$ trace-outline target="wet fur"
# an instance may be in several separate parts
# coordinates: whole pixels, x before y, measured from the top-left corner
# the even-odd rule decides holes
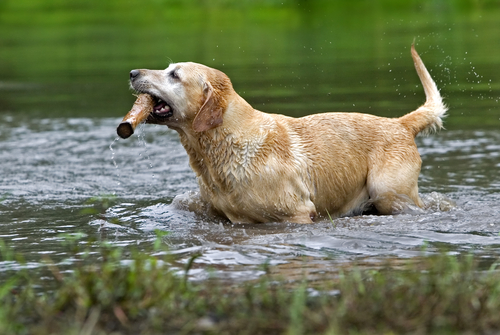
[[[408,205],[424,206],[418,194],[418,179],[421,161],[414,139],[419,132],[441,128],[446,109],[436,86],[412,45],[412,56],[426,95],[426,103],[416,110],[400,118],[385,118],[361,113],[325,113],[296,118],[266,113],[256,110],[235,92],[228,77],[220,71],[195,63],[176,63],[163,70],[140,70],[140,76],[131,80],[131,86],[138,92],[150,94],[167,102],[173,109],[173,116],[165,120],[150,115],[147,122],[167,125],[179,133],[181,142],[189,156],[191,166],[197,176],[200,189],[200,198],[204,206],[189,206],[194,210],[203,208],[235,222],[253,223],[285,221],[303,223],[310,223],[321,217],[336,217],[361,213],[371,203],[380,214],[393,214]]]

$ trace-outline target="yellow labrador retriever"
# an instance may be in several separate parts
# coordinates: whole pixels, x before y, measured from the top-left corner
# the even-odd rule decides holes
[[[164,70],[134,70],[129,74],[132,88],[151,100],[144,104],[142,114],[133,116],[134,122],[129,122],[131,111],[123,121],[129,129],[128,134],[119,134],[123,137],[128,137],[137,123],[145,122],[165,125],[177,131],[190,159],[190,164],[197,176],[200,189],[199,196],[209,209],[235,223],[281,222],[311,223],[321,218],[361,214],[370,204],[381,214],[393,214],[410,205],[422,207],[423,203],[418,195],[418,178],[421,166],[421,160],[414,139],[419,132],[442,128],[442,119],[447,109],[435,84],[412,45],[411,54],[426,95],[426,103],[414,111],[399,118],[387,118],[357,113],[325,113],[296,118],[266,113],[256,110],[235,92],[229,78],[221,71],[196,63],[174,63]]]

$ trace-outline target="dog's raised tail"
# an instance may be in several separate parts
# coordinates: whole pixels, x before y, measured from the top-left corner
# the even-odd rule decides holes
[[[421,132],[428,133],[426,132],[435,131],[443,127],[442,124],[442,120],[446,115],[447,108],[444,103],[437,87],[415,49],[414,44],[411,47],[411,52],[415,67],[424,89],[426,97],[426,102],[416,110],[399,118],[400,122],[412,132],[414,136]]]

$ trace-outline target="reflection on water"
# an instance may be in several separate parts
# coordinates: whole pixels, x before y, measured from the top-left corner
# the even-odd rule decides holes
[[[444,131],[428,137],[418,137],[417,140],[424,163],[420,181],[422,197],[429,209],[393,216],[363,216],[342,218],[310,225],[272,223],[255,225],[208,221],[191,213],[175,209],[171,204],[173,197],[198,189],[194,177],[188,165],[187,155],[179,142],[175,132],[159,126],[142,126],[137,135],[128,140],[115,139],[114,130],[120,119],[44,119],[18,123],[4,118],[0,129],[3,139],[0,192],[2,196],[0,236],[17,250],[25,253],[31,267],[36,267],[42,254],[63,262],[66,250],[61,246],[62,234],[86,233],[88,239],[107,240],[118,245],[133,246],[150,251],[156,228],[170,233],[164,240],[176,256],[180,268],[195,254],[201,254],[190,273],[193,278],[200,279],[213,275],[229,278],[253,279],[266,271],[264,264],[273,265],[272,271],[294,278],[304,273],[315,274],[337,271],[339,267],[354,261],[373,263],[389,258],[414,258],[425,252],[434,252],[443,248],[453,252],[473,251],[482,257],[493,258],[500,256],[500,216],[499,193],[500,137],[495,131]],[[98,197],[109,199],[109,206],[102,206]]]
[[[165,68],[169,62],[194,61],[220,69],[229,75],[237,91],[259,109],[293,115],[325,111],[361,111],[396,117],[422,101],[421,93],[408,50],[414,39],[418,50],[445,97],[449,98],[455,113],[448,121],[448,127],[497,126],[500,80],[499,8],[497,1],[452,1],[420,2],[384,0],[378,1],[281,1],[265,0],[230,2],[134,0],[122,1],[77,0],[52,4],[43,1],[19,0],[1,2],[0,10],[0,110],[40,117],[122,117],[133,102],[125,84],[130,70],[136,68]]]

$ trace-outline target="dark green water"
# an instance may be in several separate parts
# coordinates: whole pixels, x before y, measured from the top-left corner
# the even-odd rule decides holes
[[[154,239],[154,228],[172,232],[166,241],[182,262],[196,252],[202,252],[192,276],[203,278],[213,266],[222,275],[245,278],[260,274],[259,265],[266,261],[293,276],[304,271],[303,256],[308,256],[311,271],[333,271],[336,264],[364,257],[375,261],[385,257],[414,257],[426,243],[428,252],[445,247],[458,252],[476,250],[481,257],[495,259],[500,253],[500,205],[500,101],[500,1],[163,1],[159,0],[127,1],[51,1],[3,0],[0,6],[0,236],[37,266],[41,254],[65,260],[61,234],[85,233],[87,239],[107,240],[124,246],[137,244],[148,250]],[[434,207],[450,198],[458,204],[452,211],[431,210],[398,216],[346,218],[310,226],[268,224],[256,226],[234,226],[204,221],[168,206],[175,196],[198,189],[176,134],[163,127],[145,126],[129,140],[116,140],[116,126],[135,100],[128,87],[128,72],[135,68],[164,68],[172,61],[195,61],[220,69],[229,75],[236,90],[257,109],[296,116],[325,111],[355,111],[385,116],[399,116],[414,109],[425,99],[413,66],[409,49],[413,41],[450,107],[445,131],[417,140],[424,163],[419,188],[428,203]]]

